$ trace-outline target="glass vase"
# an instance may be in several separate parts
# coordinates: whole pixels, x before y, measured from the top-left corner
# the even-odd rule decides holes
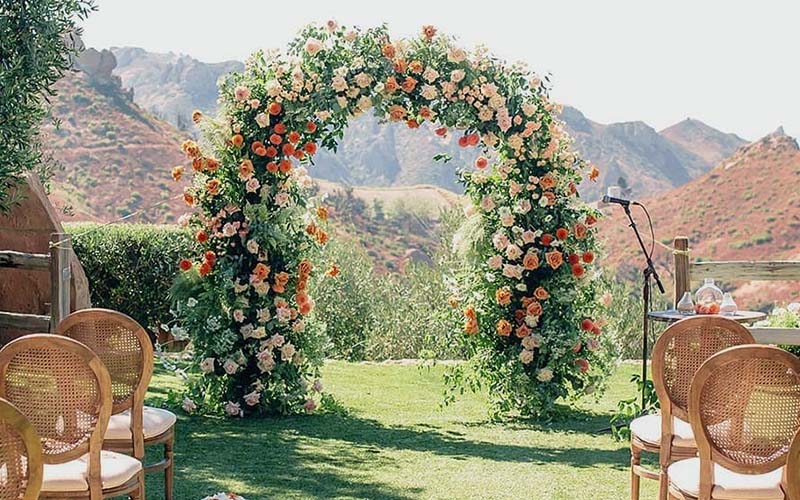
[[[713,278],[706,278],[703,285],[698,289],[694,296],[695,304],[695,309],[698,314],[717,314],[720,312],[720,308],[723,298],[723,292],[715,284]]]

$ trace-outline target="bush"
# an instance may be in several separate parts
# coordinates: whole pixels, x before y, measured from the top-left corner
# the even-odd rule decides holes
[[[194,241],[189,231],[173,226],[138,224],[118,224],[104,225],[92,223],[66,223],[66,231],[73,236],[73,247],[88,277],[93,306],[117,310],[130,316],[147,328],[153,330],[170,319],[170,306],[168,293],[177,273],[179,259],[194,252]]]

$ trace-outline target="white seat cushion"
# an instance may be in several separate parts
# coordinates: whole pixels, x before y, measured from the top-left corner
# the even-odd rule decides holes
[[[88,454],[77,459],[61,464],[45,464],[43,470],[43,477],[42,492],[63,492],[86,491],[89,487],[86,478],[88,471]],[[142,469],[142,464],[137,460],[126,455],[104,450],[101,454],[101,478],[103,490],[111,489],[123,485],[136,476]]]
[[[639,417],[633,420],[630,425],[631,433],[644,442],[651,445],[660,446],[661,436],[661,415],[655,414],[650,414]],[[673,416],[673,446],[679,447],[696,448],[696,444],[690,424]]]
[[[753,475],[736,473],[715,463],[714,476],[714,486],[712,490],[712,498],[716,500],[784,500],[785,498],[781,484],[783,468],[764,474]],[[699,497],[700,463],[700,458],[692,458],[676,462],[669,467],[668,472],[671,484],[680,491],[694,497]]]
[[[177,419],[176,415],[169,411],[145,406],[143,410],[143,430],[145,439],[151,438],[160,435],[174,425]],[[132,440],[132,435],[130,429],[131,422],[130,417],[130,410],[117,414],[111,416],[107,430],[104,436],[105,440]]]

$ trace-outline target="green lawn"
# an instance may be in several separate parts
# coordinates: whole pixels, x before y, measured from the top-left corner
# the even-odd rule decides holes
[[[609,415],[619,399],[631,396],[635,390],[628,380],[637,367],[624,364],[613,377],[609,390],[599,402],[586,401],[568,418],[544,425],[523,421],[499,424],[489,422],[483,397],[469,394],[450,407],[440,409],[442,368],[420,369],[414,366],[376,365],[328,362],[324,370],[325,387],[348,411],[347,415],[326,414],[257,420],[234,420],[180,417],[177,428],[175,500],[194,500],[216,491],[235,491],[251,500],[344,498],[401,500],[410,499],[575,499],[589,494],[592,500],[621,500],[629,497],[628,443],[614,441],[609,434],[593,433],[607,425]],[[169,388],[179,388],[179,380],[169,375],[158,374],[150,390],[150,404],[160,404]],[[148,499],[162,498],[161,482],[154,476],[148,479]],[[654,498],[655,484],[645,480],[642,498]]]

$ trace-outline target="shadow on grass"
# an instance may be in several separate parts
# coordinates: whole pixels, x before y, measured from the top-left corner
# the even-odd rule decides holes
[[[467,439],[464,433],[423,424],[410,427],[384,425],[377,421],[348,415],[322,414],[317,416],[235,421],[221,419],[183,418],[179,421],[176,451],[176,498],[192,500],[217,491],[232,489],[250,499],[283,498],[326,498],[339,497],[399,500],[418,498],[422,490],[373,481],[375,469],[401,469],[403,464],[395,451],[411,451],[458,460],[476,458],[508,463],[533,464],[558,463],[577,468],[601,466],[623,469],[629,461],[626,448],[608,450],[589,447],[553,447],[528,444],[503,444]],[[513,426],[521,431],[559,431],[542,425],[514,421]],[[148,498],[162,498],[160,480],[148,481]],[[567,434],[562,442],[568,445],[572,441]],[[494,425],[508,430],[507,424],[487,424]]]

